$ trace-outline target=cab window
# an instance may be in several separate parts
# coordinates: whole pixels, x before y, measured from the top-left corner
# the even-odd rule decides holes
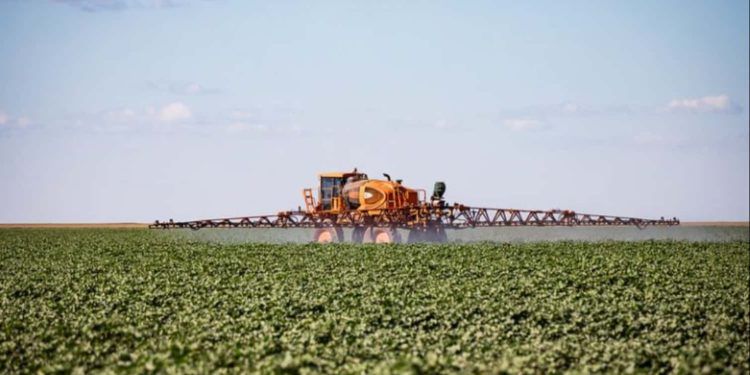
[[[343,181],[343,178],[333,177],[321,177],[320,189],[320,201],[322,205],[322,210],[330,210],[332,207],[332,198],[340,196],[341,185]]]

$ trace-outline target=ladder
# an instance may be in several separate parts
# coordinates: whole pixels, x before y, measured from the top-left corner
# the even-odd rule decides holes
[[[315,201],[313,196],[312,189],[308,188],[304,189],[303,190],[303,196],[306,208],[306,212],[311,213],[313,213],[315,209]]]

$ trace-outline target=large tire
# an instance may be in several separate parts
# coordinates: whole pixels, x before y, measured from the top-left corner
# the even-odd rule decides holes
[[[413,229],[409,231],[408,243],[420,243],[424,242],[439,243],[444,243],[448,241],[446,232],[444,228],[439,226],[429,226],[425,229]]]
[[[354,227],[352,231],[352,243],[363,243],[364,241],[365,236],[367,228],[365,227]]]
[[[448,242],[447,234],[444,228],[440,226],[436,226],[428,229],[428,241],[438,243],[444,243]]]
[[[322,243],[336,243],[343,242],[344,237],[343,233],[343,229],[340,227],[329,227],[325,228],[318,228],[315,232],[313,238],[313,242]]]
[[[395,228],[385,227],[369,227],[365,232],[363,242],[368,243],[386,244],[389,243],[401,243],[402,241],[401,237],[399,233]]]
[[[411,229],[408,234],[407,243],[420,243],[425,241],[424,236],[425,232],[423,230],[419,229]]]

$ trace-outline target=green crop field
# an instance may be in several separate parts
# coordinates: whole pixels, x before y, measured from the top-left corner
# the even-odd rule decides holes
[[[746,242],[722,243],[648,242],[407,245],[396,246],[217,244],[172,239],[146,230],[80,229],[0,229],[0,373],[129,371],[226,372],[340,373],[441,372],[680,372],[721,371],[749,373],[750,339],[750,251]]]

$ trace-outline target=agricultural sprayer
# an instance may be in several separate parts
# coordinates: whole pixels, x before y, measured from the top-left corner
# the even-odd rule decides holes
[[[634,226],[640,228],[653,225],[666,226],[679,225],[679,219],[649,219],[580,213],[570,210],[530,210],[477,207],[447,203],[444,199],[446,184],[436,181],[432,194],[428,197],[425,190],[409,188],[403,185],[401,180],[392,180],[388,174],[384,174],[384,180],[372,179],[355,168],[353,172],[320,174],[317,201],[311,188],[303,189],[304,209],[280,212],[274,215],[249,216],[176,222],[172,220],[154,222],[149,228],[156,229],[187,228],[197,230],[203,228],[314,228],[313,242],[345,242],[344,228],[351,228],[350,242],[361,243],[397,243],[403,241],[398,229],[408,230],[408,242],[434,241],[442,242],[447,240],[446,229],[458,229],[483,227],[534,226]]]

